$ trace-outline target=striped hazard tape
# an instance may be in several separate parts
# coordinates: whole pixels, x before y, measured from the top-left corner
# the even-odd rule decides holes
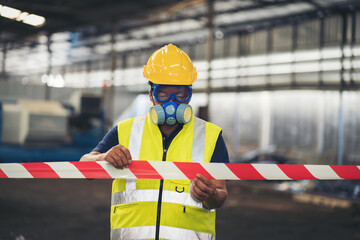
[[[352,165],[308,165],[264,164],[224,163],[196,163],[174,162],[148,161],[134,161],[125,169],[117,169],[107,162],[49,162],[27,163],[6,163],[0,164],[0,178],[70,178],[75,179],[79,178],[100,179],[120,178],[131,179],[170,179],[175,180],[194,179],[197,174],[201,174],[209,179],[240,180],[303,180],[307,179],[311,180],[350,179],[360,179],[360,166]]]

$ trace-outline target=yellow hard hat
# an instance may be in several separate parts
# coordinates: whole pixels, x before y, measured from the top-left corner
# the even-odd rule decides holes
[[[145,78],[151,82],[155,84],[174,85],[190,85],[196,80],[197,76],[196,70],[187,54],[177,47],[171,44],[169,44],[161,48],[153,53],[144,67],[143,73]]]

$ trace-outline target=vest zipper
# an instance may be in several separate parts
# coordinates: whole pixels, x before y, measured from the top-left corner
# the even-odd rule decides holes
[[[160,180],[159,193],[158,199],[157,214],[156,225],[155,240],[159,240],[160,228],[160,224],[161,208],[162,202],[163,184],[164,180],[162,179]],[[166,161],[166,156],[167,150],[168,149],[164,148],[162,161]]]

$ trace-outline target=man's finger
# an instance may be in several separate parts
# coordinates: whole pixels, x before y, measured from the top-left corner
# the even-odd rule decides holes
[[[121,165],[125,167],[126,169],[131,162],[131,160],[129,160],[127,155],[125,154],[127,153],[122,150],[128,150],[124,147],[120,147],[115,149],[118,159],[119,162],[121,162]]]
[[[199,189],[204,192],[208,191],[209,189],[209,187],[200,179],[194,179],[194,185]]]
[[[194,181],[194,187],[193,185],[194,190],[201,199],[199,200],[204,200],[208,199],[211,193],[210,194],[211,190],[212,189],[210,189],[200,181],[197,182],[199,183],[195,183]]]
[[[115,167],[118,168],[118,164],[117,163],[114,159],[115,158],[112,158],[110,154],[105,157],[105,161],[109,162],[111,164]]]
[[[193,186],[192,192],[194,197],[200,201],[203,201],[205,199],[205,195],[204,192],[203,192],[198,188],[195,186]]]
[[[123,163],[124,161],[123,160],[126,160],[126,156],[125,155],[121,149],[116,149],[115,152],[117,159],[121,160]]]
[[[117,145],[114,149],[117,153],[122,159],[123,161],[125,166],[126,166],[131,163],[132,158],[129,150],[125,147],[121,145]]]
[[[132,159],[129,149],[128,149],[123,146],[122,147],[121,149],[125,155],[127,160],[129,161],[133,160]]]
[[[200,174],[196,174],[196,177],[200,180],[206,185],[210,187],[211,187],[213,183],[212,182],[210,179],[208,179],[202,175]]]

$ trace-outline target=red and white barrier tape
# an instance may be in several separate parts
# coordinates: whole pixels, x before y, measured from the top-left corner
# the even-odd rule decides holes
[[[101,179],[121,178],[130,179],[170,179],[175,180],[194,179],[197,173],[201,174],[210,179],[237,180],[303,180],[308,179],[312,180],[349,179],[360,179],[360,166],[352,165],[308,165],[262,164],[222,163],[195,163],[173,162],[147,161],[133,161],[126,170],[117,169],[107,162],[50,162],[28,163],[6,163],[0,164],[0,178],[69,178],[74,179],[78,178]]]

